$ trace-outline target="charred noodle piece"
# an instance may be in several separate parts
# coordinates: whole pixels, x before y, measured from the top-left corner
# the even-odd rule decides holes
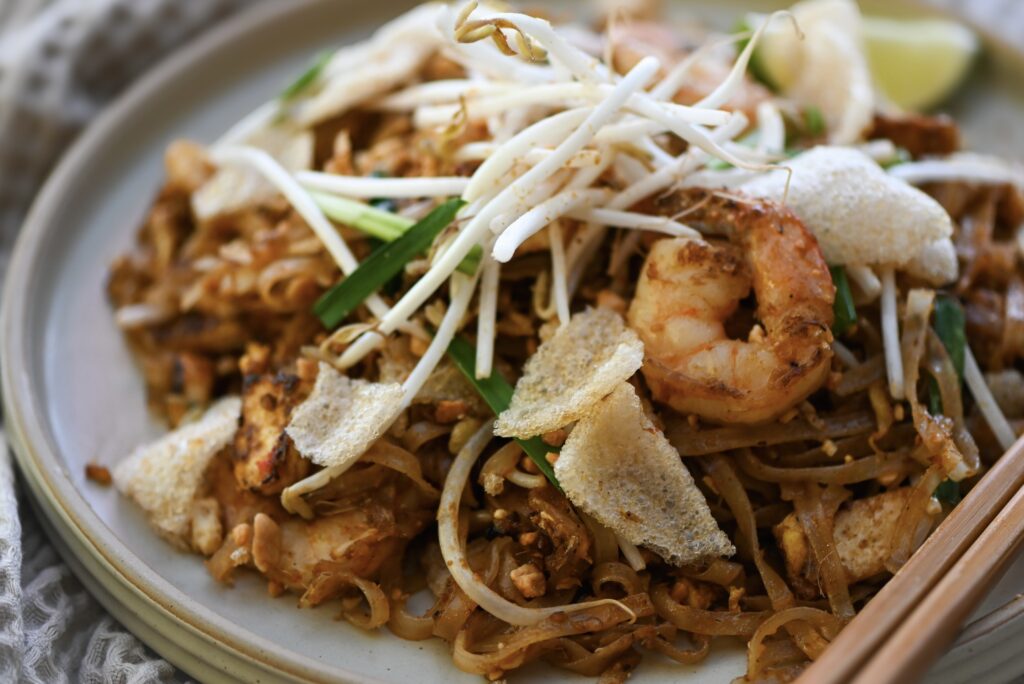
[[[206,472],[216,454],[229,445],[236,429],[242,403],[238,397],[226,397],[213,404],[198,421],[184,425],[149,444],[140,447],[116,466],[112,473],[114,483],[120,491],[135,501],[145,512],[152,526],[166,539],[180,548],[188,548],[188,536],[193,502],[201,496],[206,483]]]
[[[639,398],[631,385],[623,382],[577,423],[563,447],[555,466],[555,472],[571,501],[599,521],[633,544],[647,546],[674,565],[692,564],[735,553],[735,548],[711,516],[707,503],[677,453],[644,413]]]
[[[543,434],[566,426],[584,416],[602,399],[629,378],[641,367],[643,360],[643,345],[635,333],[625,326],[621,316],[609,309],[597,308],[578,313],[550,339],[542,344],[527,362],[506,409],[500,413],[495,424],[495,433],[501,436],[525,438]]]
[[[654,244],[643,267],[628,320],[644,342],[646,355],[643,371],[655,399],[684,414],[695,414],[718,422],[750,424],[769,422],[791,408],[821,386],[830,371],[834,289],[828,268],[813,236],[790,210],[768,201],[722,197],[704,189],[678,191],[658,198],[653,207],[657,214],[674,216],[685,212],[687,222],[731,237],[733,245],[719,245],[683,239],[662,240]],[[758,299],[757,315],[764,327],[764,335],[744,341],[727,339],[723,325],[752,287]]]

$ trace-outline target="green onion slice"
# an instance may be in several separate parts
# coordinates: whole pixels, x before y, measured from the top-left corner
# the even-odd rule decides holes
[[[332,56],[332,52],[328,51],[324,51],[317,55],[312,64],[294,81],[281,92],[279,99],[284,102],[290,101],[299,95],[313,84],[329,61]]]
[[[826,124],[824,116],[819,108],[813,105],[807,107],[803,113],[804,122],[807,132],[811,135],[816,137],[824,134],[826,130]]]
[[[327,217],[337,222],[345,224],[386,242],[391,242],[402,235],[415,224],[413,220],[362,202],[343,197],[311,190],[310,196]]]
[[[834,304],[834,320],[832,328],[834,336],[838,337],[844,334],[856,323],[857,317],[856,309],[853,300],[852,294],[844,267],[840,265],[829,267],[832,279],[836,289]]]
[[[313,311],[328,329],[334,328],[371,294],[378,290],[389,280],[400,272],[407,262],[427,250],[437,235],[451,223],[459,209],[466,203],[460,199],[451,199],[437,207],[398,238],[375,251],[351,274],[325,293],[315,304]]]
[[[964,312],[958,300],[952,296],[941,294],[936,298],[934,310],[936,332],[943,343],[958,375],[962,380],[964,371],[966,340]]]
[[[474,387],[495,414],[499,414],[508,408],[513,392],[513,387],[495,370],[487,378],[477,379],[475,371],[475,349],[469,342],[460,337],[455,337],[448,348],[447,353],[459,369]],[[538,436],[526,440],[516,439],[520,446],[538,468],[557,489],[561,489],[551,465],[546,458],[546,454],[556,450],[543,442]]]

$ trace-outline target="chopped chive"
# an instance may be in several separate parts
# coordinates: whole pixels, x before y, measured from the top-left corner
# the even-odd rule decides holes
[[[768,72],[761,60],[756,48],[748,64],[747,71],[753,78],[772,90],[777,92],[779,88],[772,80],[768,74]],[[734,28],[734,33],[752,33],[755,29],[750,23],[747,17],[742,17],[737,22]],[[737,53],[741,53],[747,46],[752,38],[746,38],[737,43]]]
[[[398,238],[374,252],[351,274],[325,293],[315,304],[313,311],[328,329],[334,328],[371,294],[400,272],[407,262],[428,249],[438,234],[451,223],[459,209],[466,203],[460,199],[451,199],[437,207]]]
[[[455,364],[474,387],[495,414],[499,414],[508,408],[513,392],[513,387],[495,370],[487,378],[477,379],[475,371],[475,349],[469,342],[460,337],[455,337],[446,351]],[[557,450],[544,443],[538,436],[526,440],[516,439],[520,446],[537,467],[557,489],[561,489],[551,465],[546,458],[546,454]]]
[[[882,168],[887,169],[907,162],[912,161],[912,156],[908,150],[902,147],[897,147],[895,156],[881,163]]]
[[[309,195],[328,218],[361,231],[383,242],[391,242],[400,237],[415,224],[413,220],[391,212],[374,203],[392,202],[391,200],[375,199],[365,203],[343,197],[310,190]],[[468,275],[475,275],[483,254],[481,246],[475,245],[459,265],[457,270]]]
[[[959,377],[963,380],[965,357],[966,341],[964,312],[959,302],[953,297],[941,293],[936,299],[934,308],[935,324],[935,329],[946,350]]]
[[[333,220],[350,226],[386,242],[390,242],[401,236],[416,223],[412,220],[356,200],[315,191],[309,191],[310,196],[327,217]]]
[[[313,62],[299,77],[283,90],[279,97],[281,101],[286,102],[293,99],[312,85],[316,80],[329,61],[332,55],[331,51],[325,51],[317,55]]]
[[[842,265],[828,267],[836,290],[834,305],[834,320],[832,328],[834,336],[838,337],[846,333],[856,323],[857,317],[855,306],[845,270]]]
[[[457,268],[461,272],[470,276],[475,275],[483,255],[483,251],[480,245],[475,245],[467,254],[465,258],[460,263]]]
[[[803,111],[804,123],[808,133],[814,137],[822,135],[826,132],[826,124],[823,114],[819,108],[815,106],[809,106]]]
[[[941,502],[955,505],[959,503],[962,498],[959,483],[948,479],[940,483],[936,488],[933,493],[934,498]]]

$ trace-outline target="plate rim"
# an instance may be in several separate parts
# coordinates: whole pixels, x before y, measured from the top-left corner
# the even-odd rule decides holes
[[[40,248],[60,209],[60,191],[87,169],[90,161],[123,120],[159,91],[164,82],[178,78],[214,54],[224,50],[251,31],[285,17],[300,13],[329,0],[292,0],[286,3],[266,2],[254,4],[205,31],[162,58],[105,107],[69,147],[43,185],[32,204],[19,232],[5,277],[0,324],[4,328],[0,342],[0,384],[3,398],[4,423],[17,463],[39,499],[40,507],[69,548],[75,538],[106,574],[133,597],[141,600],[184,634],[223,651],[267,676],[302,682],[345,682],[376,684],[380,681],[339,667],[324,665],[309,657],[284,649],[193,600],[168,580],[149,568],[106,526],[68,477],[66,464],[51,447],[43,416],[24,366],[14,362],[25,358],[24,320],[30,301],[23,286],[30,276],[30,267],[37,262]],[[112,597],[115,604],[103,606],[113,614],[122,613],[123,598]],[[193,653],[206,666],[219,659]],[[175,665],[187,671],[189,662],[175,658]],[[165,633],[166,641],[178,645],[181,639]],[[68,548],[79,562],[78,553]]]
[[[28,373],[17,362],[25,358],[24,320],[30,299],[23,286],[60,208],[59,193],[88,167],[89,161],[119,124],[171,79],[176,78],[255,29],[335,0],[292,0],[286,3],[264,2],[254,4],[224,20],[168,53],[109,103],[68,148],[34,199],[11,252],[0,309],[0,388],[3,403],[4,425],[16,460],[40,512],[57,534],[61,554],[70,553],[76,566],[111,595],[98,597],[106,609],[124,622],[126,600],[140,601],[188,638],[219,652],[212,658],[190,650],[189,654],[215,672],[226,655],[267,677],[306,682],[346,681],[361,684],[378,684],[379,680],[338,667],[325,665],[308,656],[284,649],[195,601],[140,560],[121,539],[110,530],[77,489],[51,442]],[[985,643],[1011,624],[1024,628],[1024,600],[1019,596],[966,625],[947,658],[968,650],[985,651]],[[920,0],[897,0],[894,8],[927,15],[954,17],[977,33],[986,49],[1000,53],[1000,59],[1013,63],[1013,70],[1024,75],[1024,51],[986,29],[943,8],[926,5]],[[88,555],[106,577],[83,567],[80,552]],[[162,634],[163,640],[180,651],[181,636]],[[188,672],[190,661],[168,657],[178,667]],[[104,579],[126,592],[121,598]],[[146,641],[151,648],[164,655],[154,641]]]

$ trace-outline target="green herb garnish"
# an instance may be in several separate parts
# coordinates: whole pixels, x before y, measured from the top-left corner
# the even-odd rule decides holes
[[[391,242],[400,237],[415,224],[413,220],[355,200],[315,191],[309,191],[310,196],[327,217],[335,221],[350,226],[382,241]]]
[[[836,289],[834,304],[834,320],[832,328],[834,335],[838,337],[844,334],[856,324],[857,315],[852,295],[844,266],[829,266],[832,279]]]
[[[756,49],[748,62],[747,72],[755,79],[773,91],[778,92],[779,88],[772,80],[768,74],[767,70],[763,65]],[[745,16],[738,20],[734,28],[734,33],[748,33],[752,34],[755,30],[750,24]],[[752,38],[745,38],[737,43],[737,53],[742,53],[749,43]]]
[[[880,163],[882,168],[887,169],[900,164],[912,161],[912,156],[908,150],[902,147],[896,147],[896,153],[894,157],[890,159]]]
[[[416,223],[412,220],[384,209],[385,202],[394,203],[390,200],[378,198],[365,203],[347,198],[316,191],[309,191],[310,196],[328,218],[361,231],[385,243],[391,242],[400,237]],[[475,245],[458,266],[459,271],[468,275],[475,275],[483,254],[481,246]]]
[[[466,203],[460,199],[451,199],[437,207],[398,238],[375,251],[351,274],[325,293],[315,304],[313,310],[327,329],[333,329],[370,295],[401,271],[407,262],[427,250],[437,235],[451,223],[459,209]]]
[[[826,123],[823,114],[819,108],[815,106],[808,106],[803,112],[804,124],[806,129],[809,134],[816,137],[823,135],[826,131]]]
[[[331,51],[324,51],[317,56],[312,63],[299,77],[283,90],[279,97],[282,102],[286,102],[292,100],[312,85],[316,80],[329,61],[332,55]]]
[[[936,299],[934,308],[935,326],[935,331],[942,342],[960,379],[963,379],[966,346],[965,319],[964,311],[956,298],[941,293]]]
[[[469,342],[460,337],[455,337],[449,346],[447,352],[449,356],[481,396],[495,414],[499,414],[508,408],[514,389],[497,371],[493,371],[487,378],[477,379],[475,369],[475,349]],[[546,444],[537,436],[526,440],[516,439],[520,446],[537,467],[557,489],[561,489],[551,465],[546,458],[546,454],[556,450]]]

